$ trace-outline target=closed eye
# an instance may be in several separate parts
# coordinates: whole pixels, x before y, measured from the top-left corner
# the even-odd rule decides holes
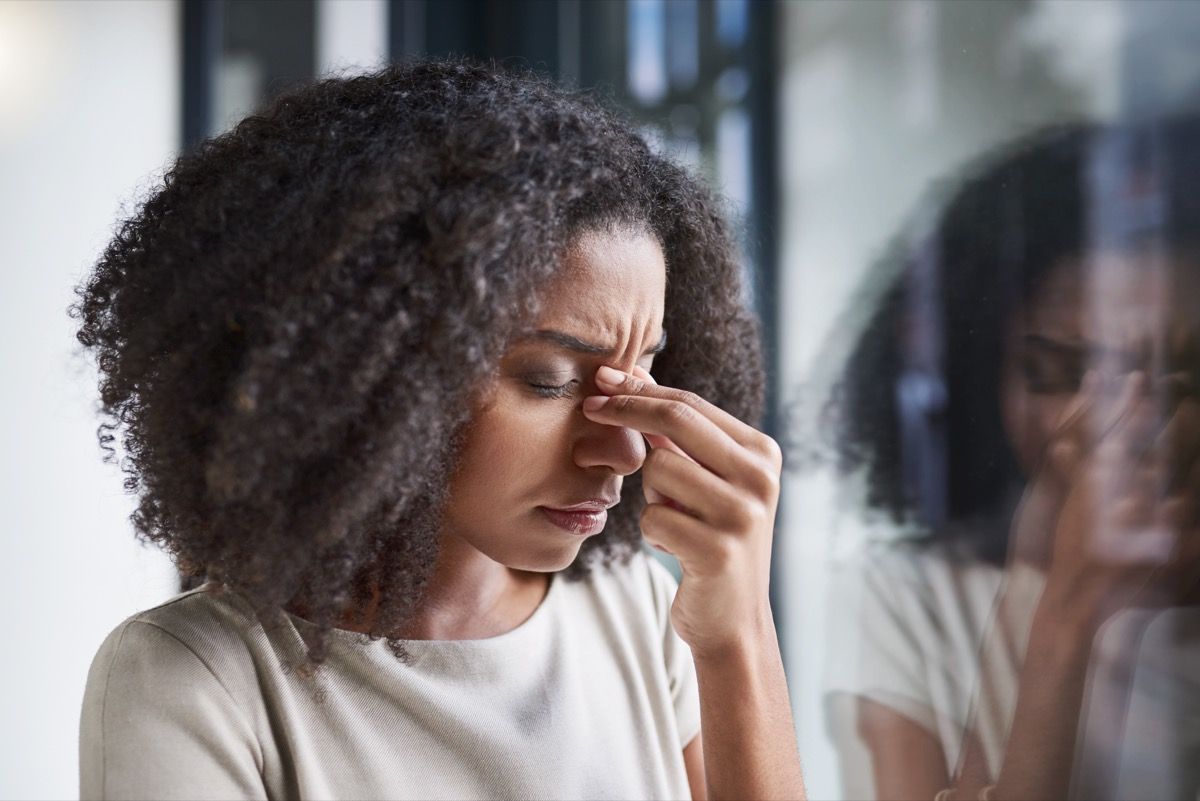
[[[574,387],[581,382],[577,380],[573,380],[561,385],[551,384],[544,384],[532,382],[527,382],[533,391],[538,395],[542,397],[553,398],[561,398],[568,397],[573,394]]]

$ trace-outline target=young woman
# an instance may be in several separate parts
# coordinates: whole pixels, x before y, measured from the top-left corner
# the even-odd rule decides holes
[[[781,457],[777,444],[751,426],[761,412],[763,380],[757,324],[740,302],[739,270],[716,202],[696,180],[646,146],[630,127],[586,98],[542,82],[457,63],[422,63],[316,84],[288,95],[177,161],[161,186],[123,226],[78,294],[79,340],[94,352],[101,370],[102,446],[124,434],[126,486],[139,494],[135,530],[206,583],[125,621],[104,642],[90,672],[82,714],[81,793],[84,798],[742,798],[803,796],[790,708],[766,590]],[[639,548],[642,535],[682,564],[681,583]]]
[[[869,504],[923,535],[879,548],[840,575],[827,704],[852,798],[1195,798],[1200,786],[1200,641],[1195,589],[1200,567],[1200,204],[1200,121],[1180,119],[1141,126],[1069,126],[1041,132],[986,157],[955,190],[930,227],[906,233],[883,299],[850,358],[835,404],[843,468],[866,471]]]

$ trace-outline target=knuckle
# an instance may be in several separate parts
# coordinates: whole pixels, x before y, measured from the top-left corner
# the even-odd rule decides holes
[[[763,524],[765,517],[765,510],[758,503],[744,503],[738,505],[733,515],[733,522],[738,531],[745,531],[756,530]]]
[[[624,412],[631,411],[636,408],[638,399],[634,396],[622,394],[613,397],[610,403],[617,412]]]
[[[781,447],[777,441],[768,435],[760,433],[755,442],[755,450],[765,456],[769,465],[773,467],[781,467],[783,460],[783,452]]]
[[[736,563],[738,552],[738,543],[735,538],[728,536],[719,536],[712,539],[712,560],[717,568],[727,568]]]
[[[681,402],[676,401],[667,403],[663,407],[662,415],[670,422],[683,423],[690,423],[695,417],[696,413],[693,408]]]
[[[678,402],[685,404],[690,407],[699,408],[703,405],[704,401],[699,395],[694,392],[687,390],[682,390],[677,396]]]
[[[623,389],[630,394],[642,394],[645,390],[647,386],[647,382],[640,378],[631,375],[627,375],[624,382]]]
[[[745,466],[741,474],[741,478],[738,483],[745,487],[756,499],[769,500],[774,498],[779,494],[781,483],[781,468],[765,457],[753,457],[747,460],[744,455],[741,460]]]

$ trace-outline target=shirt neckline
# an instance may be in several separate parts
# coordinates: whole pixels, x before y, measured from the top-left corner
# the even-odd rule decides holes
[[[507,647],[510,643],[519,641],[531,636],[530,632],[542,627],[542,621],[550,615],[549,610],[560,591],[558,587],[564,581],[558,572],[550,573],[549,586],[540,603],[530,615],[513,629],[491,637],[464,639],[417,639],[403,640],[405,648],[414,656],[431,651],[462,650],[492,650]],[[382,638],[375,640],[365,633],[335,627],[328,632],[331,639],[357,645],[386,647],[386,641]],[[299,630],[313,631],[316,627],[311,622],[290,612],[285,612]]]

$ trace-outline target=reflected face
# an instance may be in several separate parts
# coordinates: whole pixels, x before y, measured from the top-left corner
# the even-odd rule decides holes
[[[1117,378],[1139,369],[1152,377],[1162,415],[1169,416],[1179,391],[1195,390],[1198,380],[1200,332],[1200,266],[1177,254],[1168,258],[1147,253],[1107,254],[1082,261],[1067,261],[1053,269],[1032,301],[1010,325],[1002,380],[1004,424],[1025,474],[1032,475],[1046,444],[1089,368],[1106,377]]]
[[[580,409],[585,396],[600,394],[593,381],[596,370],[604,364],[628,373],[637,364],[648,370],[664,343],[665,262],[658,240],[648,234],[619,229],[584,233],[566,254],[562,270],[545,295],[538,321],[503,354],[497,377],[472,420],[451,486],[444,533],[461,539],[495,561],[518,570],[557,571],[571,564],[586,537],[598,533],[605,519],[604,513],[558,515],[554,511],[592,500],[593,507],[613,505],[619,499],[623,478],[641,468],[647,452],[641,434],[630,429],[602,425],[586,418]]]

